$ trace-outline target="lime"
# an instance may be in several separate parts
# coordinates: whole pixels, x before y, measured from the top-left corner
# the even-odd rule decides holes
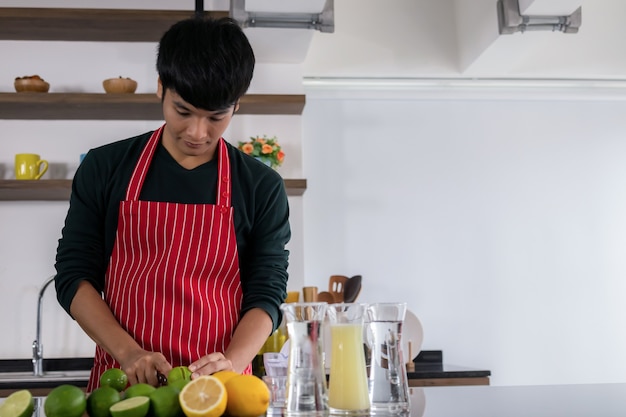
[[[172,382],[168,382],[168,384],[167,386],[172,388],[173,389],[178,393],[180,393],[186,384],[187,384],[191,381],[183,380],[182,379],[177,381]]]
[[[29,417],[33,414],[34,408],[34,400],[31,393],[27,390],[20,390],[9,395],[0,405],[0,417]]]
[[[81,417],[86,409],[86,394],[79,388],[72,385],[64,385],[66,384],[58,386],[48,393],[44,403],[44,409],[46,417]]]
[[[109,410],[112,417],[144,417],[148,414],[150,407],[150,398],[143,396],[139,396],[131,398],[125,399],[111,406]]]
[[[187,366],[179,366],[172,368],[169,372],[167,376],[168,384],[175,382],[179,380],[183,380],[190,381],[192,373]]]
[[[117,390],[109,386],[103,386],[91,392],[87,398],[87,404],[86,408],[87,412],[90,417],[110,417],[109,407],[121,400],[121,395]]]
[[[100,386],[109,386],[114,388],[119,392],[123,391],[127,387],[128,383],[128,378],[124,371],[118,368],[110,368],[103,373],[100,378]]]
[[[125,394],[125,398],[130,398],[138,396],[144,396],[148,397],[156,388],[146,383],[138,383],[131,386],[126,389]]]
[[[180,391],[170,385],[160,387],[150,394],[151,408],[151,417],[176,417],[180,415],[182,411],[179,401],[179,393]]]

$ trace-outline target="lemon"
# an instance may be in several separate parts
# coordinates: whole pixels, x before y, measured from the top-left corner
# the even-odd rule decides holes
[[[20,390],[9,395],[0,405],[0,417],[29,417],[33,414],[34,408],[34,400],[31,393],[27,390]]]
[[[100,386],[111,386],[119,392],[123,391],[127,387],[128,383],[128,378],[125,372],[118,368],[110,368],[103,373],[100,378]]]
[[[144,396],[148,397],[156,388],[146,383],[136,383],[138,384],[132,385],[125,390],[124,394],[124,398],[130,398],[138,396]]]
[[[150,398],[143,396],[139,396],[131,398],[125,399],[111,406],[109,410],[112,417],[144,417],[148,414],[150,407]]]
[[[181,380],[190,381],[192,373],[187,366],[178,366],[171,369],[168,374],[167,377],[168,384]]]
[[[86,409],[86,396],[84,392],[76,386],[63,384],[63,385],[58,386],[48,393],[44,403],[44,409],[46,417],[81,417]]]
[[[184,413],[188,417],[218,417],[222,415],[226,409],[227,401],[227,394],[224,384],[215,377],[205,375],[197,378],[187,383],[179,395],[180,404]]]
[[[227,412],[230,416],[239,417],[254,417],[262,415],[267,411],[270,401],[270,393],[268,388],[264,382],[259,378],[253,375],[239,375],[229,379],[225,385],[228,397]]]
[[[118,391],[111,387],[105,386],[96,389],[89,394],[86,405],[87,414],[91,417],[110,417],[109,407],[121,400],[121,396]]]
[[[173,387],[174,386],[163,386],[156,389],[149,396],[151,403],[151,417],[176,417],[181,415],[182,410],[179,401],[179,393],[180,391]]]
[[[234,371],[226,370],[222,370],[224,371],[219,371],[212,374],[215,378],[219,379],[225,385],[227,381],[233,377],[240,375],[240,374]]]

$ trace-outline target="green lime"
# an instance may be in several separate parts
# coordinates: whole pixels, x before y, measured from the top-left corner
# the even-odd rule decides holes
[[[9,395],[0,405],[0,417],[28,417],[32,416],[34,409],[34,400],[31,393],[27,390],[20,390]]]
[[[154,391],[156,388],[146,383],[139,383],[132,385],[125,390],[125,398],[130,398],[138,396],[144,396],[148,397],[150,393]]]
[[[114,388],[119,392],[123,391],[127,387],[128,383],[128,378],[124,371],[118,368],[110,368],[103,373],[100,378],[100,386],[109,386]]]
[[[86,409],[86,394],[79,388],[72,385],[64,385],[66,384],[58,386],[48,393],[44,403],[44,409],[46,417],[81,417]]]
[[[168,384],[181,380],[190,381],[192,373],[187,366],[179,366],[172,368],[169,372],[167,376]]]
[[[110,417],[109,408],[114,404],[121,401],[121,394],[115,389],[109,386],[103,386],[93,391],[87,398],[87,404],[86,408],[87,412],[90,417]]]
[[[177,381],[171,382],[168,381],[168,385],[167,386],[172,388],[178,393],[180,393],[185,385],[191,381],[181,379]]]
[[[150,394],[151,408],[151,417],[175,417],[181,415],[182,411],[179,401],[179,391],[171,385],[160,387]]]
[[[111,406],[109,410],[112,417],[144,417],[148,414],[150,407],[150,398],[143,396],[139,396],[131,398],[125,399]]]

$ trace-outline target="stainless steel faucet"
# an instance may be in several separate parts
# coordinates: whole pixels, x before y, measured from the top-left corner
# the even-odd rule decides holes
[[[32,359],[33,367],[33,376],[43,376],[43,345],[41,342],[41,333],[42,311],[42,301],[46,289],[54,280],[55,276],[53,275],[46,280],[39,292],[37,310],[36,337],[32,345],[32,349],[33,355]]]

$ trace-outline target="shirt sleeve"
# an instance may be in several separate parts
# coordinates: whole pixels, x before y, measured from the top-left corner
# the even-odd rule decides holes
[[[252,226],[247,241],[247,249],[245,253],[245,258],[240,260],[240,265],[243,294],[242,314],[253,308],[260,308],[267,312],[273,322],[274,329],[278,328],[282,320],[282,313],[279,306],[285,301],[288,276],[287,270],[289,253],[286,247],[291,235],[289,220],[289,204],[283,180],[273,169],[264,180],[257,183],[258,187],[254,195],[254,209]]]
[[[104,244],[106,205],[103,193],[102,173],[99,169],[97,161],[89,152],[76,172],[72,185],[70,204],[58,244],[55,267],[57,272],[55,282],[57,298],[62,307],[70,314],[70,306],[80,282],[87,279],[97,291],[102,292],[104,287],[104,276],[106,269],[106,261]]]

